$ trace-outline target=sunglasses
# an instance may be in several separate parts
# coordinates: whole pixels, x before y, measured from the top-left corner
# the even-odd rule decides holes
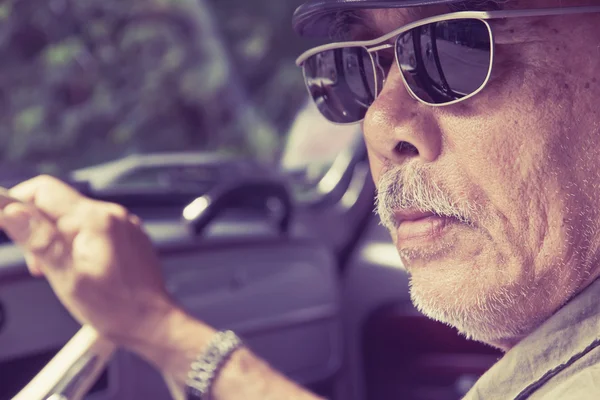
[[[600,6],[524,10],[516,10],[481,12],[470,11],[445,14],[421,20],[407,25],[374,40],[343,42],[320,46],[306,52],[297,59],[296,64],[303,68],[304,79],[310,95],[323,115],[330,121],[337,124],[347,124],[360,122],[381,91],[385,82],[387,67],[395,61],[387,62],[381,50],[393,51],[396,64],[400,70],[405,86],[412,97],[428,106],[443,106],[455,104],[470,98],[483,90],[490,79],[494,57],[494,39],[491,27],[487,21],[494,19],[580,14],[600,12]]]

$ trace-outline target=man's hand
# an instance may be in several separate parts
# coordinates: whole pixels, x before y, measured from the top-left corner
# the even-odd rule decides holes
[[[128,213],[123,207],[86,198],[63,182],[49,176],[40,176],[19,185],[10,190],[10,195],[24,203],[10,203],[0,214],[0,224],[11,238],[23,249],[30,272],[37,276],[45,276],[62,303],[79,322],[92,325],[102,334],[109,338],[120,338],[129,337],[134,340],[142,335],[147,335],[173,306],[165,290],[158,257],[138,218]]]

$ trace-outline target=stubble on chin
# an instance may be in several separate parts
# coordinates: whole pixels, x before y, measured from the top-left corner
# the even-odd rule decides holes
[[[471,265],[456,265],[451,268],[445,268],[437,274],[422,270],[412,270],[410,281],[410,295],[415,307],[427,317],[454,327],[467,338],[491,344],[503,341],[507,338],[521,337],[531,330],[540,322],[523,316],[536,315],[527,299],[528,295],[533,288],[525,284],[504,285],[499,281],[487,278],[480,273],[474,272]]]

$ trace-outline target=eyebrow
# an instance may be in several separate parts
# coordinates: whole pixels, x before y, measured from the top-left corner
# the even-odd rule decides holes
[[[329,38],[336,41],[342,41],[355,40],[361,36],[364,36],[367,32],[372,33],[373,29],[371,28],[371,24],[367,15],[363,10],[354,10],[344,10],[336,13],[334,20],[329,31]]]
[[[329,32],[330,39],[336,41],[363,40],[380,36],[388,32],[381,32],[375,27],[373,22],[369,15],[363,10],[350,9],[337,12],[335,16]],[[501,3],[505,3],[511,0],[502,0],[498,1],[486,0],[465,0],[456,3],[448,4],[449,9],[448,12],[465,11],[490,11],[502,9]],[[423,7],[406,8],[416,15],[423,11]]]

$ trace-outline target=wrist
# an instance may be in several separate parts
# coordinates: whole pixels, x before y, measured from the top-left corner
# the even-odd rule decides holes
[[[132,350],[147,343],[149,344],[157,340],[153,337],[160,335],[171,315],[176,312],[177,306],[170,299],[156,296],[152,296],[142,299],[138,297],[135,305],[131,305],[126,317],[122,317],[118,323],[111,324],[107,329],[103,330],[102,334],[119,346],[128,350]]]
[[[169,301],[159,301],[152,305],[146,317],[141,320],[135,329],[108,337],[117,345],[145,359],[161,371],[173,375],[179,375],[179,373],[187,373],[187,369],[198,353],[209,341],[216,331],[188,314],[174,303]]]

